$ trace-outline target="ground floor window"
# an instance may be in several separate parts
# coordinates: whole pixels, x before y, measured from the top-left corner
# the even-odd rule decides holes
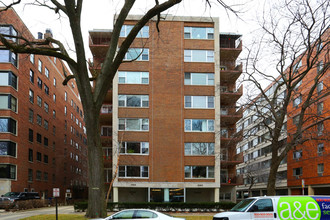
[[[0,164],[0,179],[16,179],[16,167],[15,165],[7,164]]]
[[[150,202],[184,202],[184,189],[182,188],[151,188],[150,191]]]

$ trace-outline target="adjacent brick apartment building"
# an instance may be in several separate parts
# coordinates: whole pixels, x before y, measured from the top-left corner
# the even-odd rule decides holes
[[[116,167],[119,163],[118,174],[114,181],[112,196],[113,202],[134,201],[153,201],[157,202],[170,201],[193,202],[228,200],[235,200],[235,186],[240,182],[235,173],[235,165],[242,161],[242,155],[237,156],[234,143],[235,123],[243,114],[236,109],[236,101],[242,94],[242,87],[236,90],[236,80],[242,72],[241,65],[236,65],[236,60],[242,49],[240,35],[232,34],[219,34],[219,18],[183,17],[168,16],[159,23],[160,33],[156,31],[156,21],[151,21],[143,28],[126,55],[125,61],[138,57],[135,62],[123,62],[113,82],[113,89],[109,91],[101,111],[101,127],[104,150],[106,183],[107,187],[116,172]],[[99,71],[106,53],[112,30],[91,30],[90,35],[90,48],[94,58],[90,63],[92,72]],[[121,32],[122,41],[140,16],[129,16]]]
[[[36,191],[44,198],[52,197],[53,188],[60,188],[61,198],[70,197],[78,198],[82,196],[87,184],[87,149],[84,129],[83,114],[76,85],[72,79],[68,86],[63,86],[64,75],[63,71],[69,72],[62,61],[52,57],[14,53],[0,45],[0,135],[0,195],[12,191]],[[35,39],[15,11],[11,9],[0,13],[0,33],[18,36],[34,41],[42,38],[42,33],[38,33],[38,39]],[[16,38],[11,38],[12,41],[23,41]],[[50,35],[52,31],[48,30],[46,34]]]
[[[322,42],[315,49],[319,49],[324,47],[318,58],[318,65],[302,81],[297,89],[294,99],[290,104],[288,108],[289,117],[288,122],[288,136],[294,134],[296,130],[296,115],[301,111],[301,103],[303,103],[309,90],[314,84],[314,78],[324,67],[327,71],[317,85],[313,99],[324,96],[309,108],[305,118],[309,120],[302,126],[307,127],[312,125],[312,127],[303,133],[302,138],[309,140],[288,153],[288,185],[290,194],[299,195],[303,193],[302,186],[304,181],[304,195],[330,195],[330,147],[329,143],[330,127],[330,105],[329,88],[330,82],[329,59],[329,44],[330,28],[325,32],[322,36]],[[307,56],[303,57],[301,61],[298,65],[300,67],[298,71],[304,71]],[[327,97],[323,95],[328,94]]]

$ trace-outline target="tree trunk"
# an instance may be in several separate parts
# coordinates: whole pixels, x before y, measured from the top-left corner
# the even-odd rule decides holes
[[[268,180],[267,187],[267,196],[275,196],[276,194],[275,186],[276,182],[276,176],[278,168],[278,165],[274,165],[278,159],[272,158]]]
[[[99,112],[94,112],[90,118],[86,117],[86,126],[88,138],[88,167],[89,165],[88,171],[89,187],[88,208],[86,216],[90,218],[95,218],[106,217],[107,212],[106,211],[104,184],[103,161],[103,152],[101,142],[100,130],[99,125]]]

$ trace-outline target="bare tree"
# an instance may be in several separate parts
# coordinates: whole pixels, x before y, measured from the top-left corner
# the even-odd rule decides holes
[[[112,81],[127,51],[139,32],[147,23],[152,18],[156,16],[156,26],[158,27],[161,18],[160,13],[183,1],[181,0],[169,0],[160,2],[155,0],[155,5],[148,10],[134,26],[126,38],[121,42],[119,39],[120,32],[125,20],[130,12],[136,1],[134,0],[125,0],[121,9],[116,19],[112,32],[108,50],[101,69],[97,75],[93,73],[91,78],[88,71],[88,65],[81,26],[81,14],[83,6],[83,0],[74,1],[70,0],[59,1],[55,0],[47,1],[36,1],[31,5],[45,7],[59,14],[68,18],[72,34],[74,45],[75,57],[71,57],[67,51],[63,43],[51,37],[41,40],[30,40],[20,36],[13,36],[20,39],[20,44],[7,40],[8,36],[0,34],[0,41],[9,49],[16,53],[22,53],[42,55],[56,57],[66,62],[71,70],[73,75],[67,75],[63,83],[65,86],[71,78],[76,80],[77,85],[84,111],[84,116],[86,127],[88,143],[88,165],[89,191],[87,216],[91,218],[102,217],[106,216],[106,209],[105,196],[103,166],[103,154],[100,136],[99,117],[100,110],[104,99],[108,91],[112,86]],[[7,10],[11,7],[22,2],[19,0],[15,0],[7,5],[1,0],[1,4],[5,6],[2,11]],[[222,1],[216,0],[216,3],[235,14],[238,13]],[[206,5],[211,5],[209,0],[205,0]],[[94,81],[92,88],[90,81]]]
[[[320,82],[329,76],[329,1],[319,1],[311,3],[307,0],[284,0],[272,4],[269,10],[265,9],[259,22],[260,28],[259,37],[247,51],[245,75],[244,80],[253,84],[255,90],[249,90],[255,94],[260,94],[256,98],[250,99],[248,108],[252,109],[257,114],[250,120],[259,122],[260,127],[268,130],[268,139],[271,143],[271,161],[267,187],[267,195],[275,195],[275,186],[278,167],[285,158],[288,152],[294,147],[319,136],[311,133],[317,125],[329,119],[329,114],[322,118],[312,110],[320,100],[328,96],[330,92],[329,87],[323,84],[322,92],[317,92]],[[295,126],[289,126],[287,131],[286,122],[294,118]],[[273,82],[267,89],[263,88],[265,83]],[[283,136],[289,133],[287,141],[283,141]],[[303,82],[305,87],[299,86]],[[294,109],[288,113],[289,108]]]

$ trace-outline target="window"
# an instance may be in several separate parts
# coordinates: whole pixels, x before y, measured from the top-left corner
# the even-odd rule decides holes
[[[302,150],[296,150],[298,151],[294,151],[293,154],[293,159],[297,159],[297,160],[302,157]]]
[[[293,176],[301,176],[302,174],[302,167],[298,167],[300,168],[294,168],[293,171]]]
[[[135,211],[133,210],[126,210],[121,212],[120,212],[114,215],[113,218],[114,219],[133,219],[133,215]]]
[[[294,90],[298,90],[298,89],[302,84],[302,80],[300,80],[296,85],[294,88]]]
[[[33,170],[32,169],[28,169],[28,180],[29,182],[33,181]]]
[[[214,73],[185,73],[185,77],[184,82],[185,85],[214,85]]]
[[[28,154],[28,161],[33,162],[33,150],[31,149],[29,149]]]
[[[36,160],[40,162],[42,161],[42,154],[39,152],[37,152],[36,156]]]
[[[214,96],[185,96],[185,108],[214,108]]]
[[[44,181],[48,181],[48,173],[46,172],[44,172]]]
[[[47,131],[48,130],[49,124],[47,120],[44,120],[44,127]]]
[[[33,123],[34,113],[32,109],[29,109],[29,122]]]
[[[0,86],[11,86],[16,89],[17,89],[17,76],[15,75],[11,72],[10,71],[6,72],[1,72],[0,70]]]
[[[10,118],[0,118],[0,132],[8,132],[16,135],[16,123],[17,123],[14,119]]]
[[[49,87],[45,84],[44,83],[44,88],[45,94],[49,95]]]
[[[45,66],[45,75],[48,79],[49,77],[49,71]]]
[[[16,157],[16,143],[9,141],[0,141],[0,156],[11,156]]]
[[[118,95],[118,106],[121,107],[149,107],[149,95]]]
[[[137,178],[148,178],[148,166],[119,166],[119,177],[124,178],[122,177]]]
[[[214,28],[200,27],[184,27],[184,38],[187,39],[214,39]]]
[[[33,142],[34,137],[33,139],[34,136],[33,131],[32,129],[29,129],[29,141],[32,142]]]
[[[297,126],[298,126],[299,120],[300,115],[297,115],[293,117],[293,124]]]
[[[57,134],[56,133],[56,128],[57,127],[53,126],[53,135]]]
[[[42,142],[42,135],[38,133],[37,134],[37,142],[41,144]]]
[[[110,113],[112,113],[112,105],[108,104],[110,105],[103,104],[101,108],[101,113],[105,114]]]
[[[273,204],[271,199],[261,199],[257,201],[253,204],[253,205],[249,210],[249,212],[273,212]]]
[[[149,153],[149,143],[147,142],[123,142],[121,145],[121,153],[124,154],[143,154],[148,155]]]
[[[65,98],[64,96],[66,102],[67,100],[67,92],[65,92]]]
[[[42,62],[39,58],[38,63],[38,69],[41,74],[42,72]]]
[[[18,34],[14,27],[11,25],[0,25],[0,33],[4,35],[18,36]],[[17,38],[15,37],[5,37],[5,39],[10,40],[14,42],[17,42]]]
[[[36,172],[36,180],[41,180],[42,178],[42,172],[38,170]]]
[[[214,130],[214,120],[200,119],[185,119],[185,131],[187,132],[191,131],[204,132],[213,132]]]
[[[31,69],[30,71],[30,82],[33,83],[34,83],[34,73]]]
[[[130,32],[134,26],[132,25],[123,25],[121,30],[120,33],[120,37],[127,37]],[[137,38],[148,38],[149,36],[149,26],[144,26],[138,33],[136,37]]]
[[[323,155],[324,149],[324,143],[319,143],[317,147],[317,152],[319,156]]]
[[[298,104],[301,104],[302,100],[301,94],[300,96],[294,99],[293,102],[293,107],[297,107],[296,108],[300,105]]]
[[[48,155],[44,155],[44,163],[47,163],[48,165]]]
[[[53,84],[55,88],[57,83],[56,82],[56,78],[54,76],[53,83]]]
[[[102,126],[101,129],[101,136],[108,136],[108,137],[112,136],[112,127],[110,126]],[[72,128],[71,126],[71,130],[72,132]]]
[[[214,178],[214,167],[212,166],[185,166],[185,178]]]
[[[323,122],[321,122],[317,124],[317,135],[320,136],[323,134],[324,126]]]
[[[317,114],[320,115],[323,113],[323,102],[321,102],[317,104]]]
[[[119,119],[119,130],[132,131],[148,131],[149,129],[149,119]]]
[[[29,99],[31,103],[34,103],[34,93],[30,88],[29,93]]]
[[[37,80],[37,84],[40,89],[42,89],[43,82],[42,81],[38,76]]]
[[[15,112],[17,111],[17,100],[14,96],[10,95],[0,94],[0,109],[9,109]]]
[[[37,105],[40,107],[42,107],[42,98],[38,96],[37,97]]]
[[[212,50],[184,50],[184,62],[214,62],[214,51]]]
[[[4,49],[0,49],[0,63],[11,63],[15,66],[17,67],[17,54],[10,51],[11,50]]]
[[[34,54],[30,54],[30,62],[34,64],[35,60],[34,62],[35,57]]]
[[[318,164],[317,167],[317,173],[319,174],[323,174],[324,170],[324,164],[322,163],[320,164]]]
[[[45,101],[44,103],[44,108],[45,112],[47,112],[48,114],[49,110],[49,106]]]
[[[317,91],[318,95],[320,95],[323,89],[323,81],[322,81],[318,83],[317,86]]]
[[[57,111],[53,110],[53,117],[55,120],[56,116],[56,112]]]
[[[56,94],[53,94],[53,101],[56,102]]]
[[[0,164],[0,179],[16,179],[16,166],[11,164]]]
[[[125,55],[124,60],[129,60],[144,61],[148,61],[149,59],[149,49],[147,48],[129,48],[126,54]]]
[[[37,124],[41,126],[42,124],[42,118],[38,113],[37,115]]]
[[[320,74],[321,74],[324,66],[324,64],[322,60],[317,64],[317,73]]]
[[[185,143],[185,155],[214,155],[214,143]]]
[[[118,78],[119,84],[149,84],[149,72],[125,72],[119,71],[118,74]]]

